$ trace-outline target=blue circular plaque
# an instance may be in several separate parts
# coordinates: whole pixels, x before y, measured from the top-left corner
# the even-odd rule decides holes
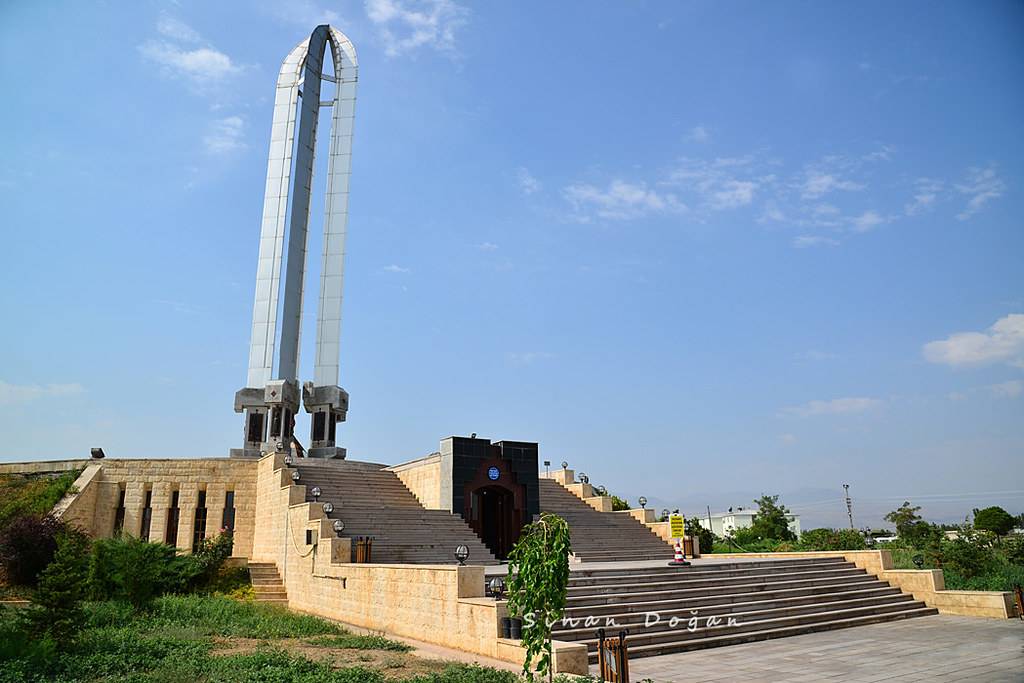
[[[490,480],[495,481],[499,479],[500,471],[497,467],[493,466],[488,469],[488,476]]]

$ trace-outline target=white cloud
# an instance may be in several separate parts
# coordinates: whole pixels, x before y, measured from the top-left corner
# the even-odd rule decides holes
[[[855,191],[863,189],[865,185],[841,178],[838,174],[814,170],[807,170],[801,186],[801,196],[805,199],[816,199],[836,190]]]
[[[185,79],[197,86],[204,87],[220,81],[229,76],[241,72],[241,67],[234,63],[229,56],[212,47],[200,47],[189,49],[165,41],[151,41],[144,44],[139,48],[144,57],[160,65],[163,72],[170,76]]]
[[[957,190],[969,198],[965,208],[956,216],[960,220],[967,220],[977,213],[990,201],[1002,196],[1006,188],[1005,182],[996,174],[995,169],[990,166],[984,169],[975,167],[968,169],[967,177],[964,183],[955,185]]]
[[[484,242],[476,246],[480,251],[495,251],[499,249],[499,245],[489,242]]]
[[[73,396],[84,392],[84,388],[78,384],[58,384],[38,385],[34,384],[22,385],[11,384],[0,380],[0,405],[22,405],[43,398],[49,398]]]
[[[889,145],[881,145],[878,149],[862,156],[862,160],[870,162],[883,161],[887,161],[891,160],[893,151],[895,151],[893,147]]]
[[[914,182],[915,190],[911,202],[907,203],[904,208],[905,213],[909,216],[916,215],[924,211],[932,209],[940,196],[944,191],[944,182],[928,178],[919,178]]]
[[[539,191],[542,187],[541,183],[524,167],[517,168],[517,180],[521,190],[524,194],[529,195]]]
[[[815,400],[799,406],[785,408],[782,413],[803,418],[824,415],[842,415],[863,413],[878,407],[883,403],[880,399],[860,397],[850,397],[827,400]]]
[[[1024,382],[1017,380],[1013,380],[992,385],[986,388],[995,396],[1001,398],[1015,398],[1021,395],[1024,390]]]
[[[383,270],[389,273],[408,273],[412,271],[407,268],[402,267],[396,264],[391,264],[384,267]]]
[[[217,155],[230,153],[244,149],[246,144],[243,138],[244,128],[244,120],[238,116],[232,116],[216,120],[211,123],[208,132],[202,140],[208,153]]]
[[[839,246],[840,242],[837,240],[829,237],[817,235],[801,235],[794,238],[791,245],[796,248],[806,248],[822,246]]]
[[[660,184],[696,194],[700,204],[703,208],[714,211],[735,209],[752,203],[757,192],[764,184],[771,183],[775,176],[758,174],[753,156],[742,157],[720,157],[709,160],[683,158]]]
[[[685,138],[687,141],[704,144],[711,141],[711,132],[705,125],[699,125],[690,129]]]
[[[397,56],[411,52],[425,46],[444,51],[454,51],[456,31],[465,24],[468,10],[452,0],[365,0],[366,13],[371,22],[376,25],[388,56]]]
[[[753,200],[757,184],[751,181],[727,180],[720,187],[712,192],[710,202],[713,208],[720,209],[730,209],[751,204]]]
[[[157,22],[157,32],[170,39],[181,42],[195,43],[201,40],[200,34],[187,24],[166,14],[161,14]]]
[[[779,436],[780,441],[784,444],[789,445],[793,444],[797,441],[797,437],[793,434],[789,433],[784,433]]]
[[[606,189],[601,189],[593,185],[581,183],[568,186],[564,191],[564,196],[575,208],[581,219],[588,220],[590,211],[600,218],[615,220],[633,219],[652,214],[680,213],[687,210],[686,206],[680,202],[674,194],[658,192],[647,188],[645,182],[631,183],[617,179],[612,181]]]
[[[851,223],[854,231],[860,233],[867,232],[882,224],[888,222],[888,219],[883,217],[873,210],[868,210],[858,216],[851,219]]]
[[[988,330],[981,332],[961,332],[950,335],[947,339],[929,342],[923,346],[923,356],[930,362],[948,365],[954,367],[987,365],[999,362],[1005,362],[1018,367],[1024,367],[1024,314],[1010,314],[996,321]]]

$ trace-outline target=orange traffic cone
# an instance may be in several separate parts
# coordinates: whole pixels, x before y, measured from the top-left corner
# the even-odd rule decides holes
[[[674,559],[667,564],[670,566],[689,566],[692,564],[685,560],[685,556],[683,548],[683,543],[682,539],[677,539],[674,548]]]

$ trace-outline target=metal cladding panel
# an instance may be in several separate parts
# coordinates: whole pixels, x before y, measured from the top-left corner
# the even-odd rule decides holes
[[[330,26],[319,26],[308,39],[299,43],[283,61],[277,82],[269,149],[247,385],[260,388],[273,379],[295,380],[298,368],[307,235],[320,103],[320,85],[326,48],[329,43],[337,84],[333,104],[324,225],[323,265],[318,312],[314,383],[319,386],[332,386],[338,383],[344,246],[347,225],[351,151],[358,66],[355,48],[346,36]],[[277,348],[278,313],[286,231],[288,242],[288,258],[285,266],[280,348]],[[275,351],[278,363],[274,373]]]
[[[278,78],[268,158],[267,175],[257,274],[247,386],[263,388],[273,377],[273,362],[275,350],[279,293],[280,273],[286,227],[286,213],[291,167],[291,149],[294,136],[295,118],[301,64],[308,47],[308,38],[297,45],[283,62]]]
[[[354,46],[344,34],[331,28],[331,50],[334,61],[334,71],[337,82],[333,105],[326,199],[320,292],[318,310],[316,356],[314,370],[314,385],[319,386],[335,386],[339,383],[341,315],[344,269],[343,258],[348,215],[348,195],[351,167],[352,134],[354,123],[356,84],[358,79],[358,65]]]

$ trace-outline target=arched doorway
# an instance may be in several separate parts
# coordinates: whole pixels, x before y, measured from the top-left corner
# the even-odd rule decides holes
[[[463,517],[495,556],[499,559],[506,559],[520,535],[526,517],[524,487],[517,482],[506,461],[499,458],[492,458],[481,463],[474,478],[465,485]]]
[[[492,552],[500,559],[506,559],[518,535],[513,492],[500,486],[486,486],[474,490],[471,495],[471,516],[478,520],[477,533]]]

